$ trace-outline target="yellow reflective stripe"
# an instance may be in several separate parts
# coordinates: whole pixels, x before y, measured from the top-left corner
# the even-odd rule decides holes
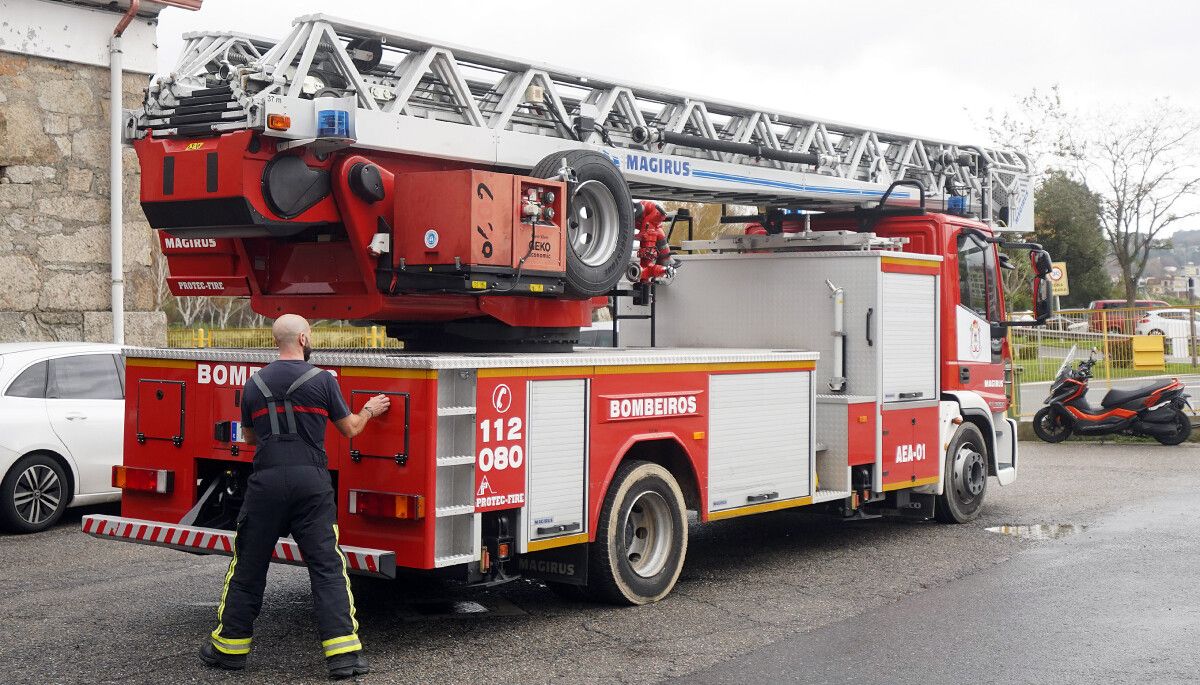
[[[356,619],[356,612],[353,595],[347,569],[347,560],[340,548],[340,530],[335,522],[333,529],[335,536],[335,549],[342,563],[342,571],[345,582],[353,631],[357,632],[359,625]]]
[[[358,635],[352,634],[350,635],[333,638],[322,642],[322,647],[327,647],[358,640]]]
[[[224,581],[223,589],[217,612],[218,616],[218,627],[210,634],[214,639],[214,647],[215,645],[215,640],[223,639],[220,634],[223,627],[223,612],[230,583],[236,567],[237,559],[237,551],[236,543],[237,533],[236,529],[232,539],[232,557]]]
[[[251,650],[250,646],[240,647],[227,647],[220,644],[214,640],[213,643],[214,648],[223,653],[233,655],[239,655],[248,654]]]
[[[213,635],[213,640],[219,642],[222,644],[231,646],[246,645],[250,644],[253,638],[228,638],[217,635]]]
[[[362,650],[361,645],[357,640],[355,642],[346,646],[331,649],[327,649],[324,653],[325,657],[330,657],[345,653]]]

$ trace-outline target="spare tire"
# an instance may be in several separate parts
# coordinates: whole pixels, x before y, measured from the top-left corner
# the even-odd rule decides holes
[[[608,156],[592,150],[573,150],[549,155],[534,167],[530,176],[542,178],[557,177],[564,163],[574,172],[575,180],[568,183],[566,201],[567,226],[566,275],[565,291],[570,297],[585,298],[606,295],[616,286],[632,258],[633,224],[632,197],[624,177]]]

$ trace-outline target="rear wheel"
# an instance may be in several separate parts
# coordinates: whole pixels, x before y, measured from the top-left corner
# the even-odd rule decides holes
[[[0,483],[0,522],[6,530],[17,533],[30,533],[42,531],[52,526],[61,518],[71,497],[70,489],[63,469],[53,458],[44,454],[32,454],[24,457],[16,462]]]
[[[620,466],[601,510],[596,540],[590,549],[588,594],[594,598],[618,604],[640,605],[658,601],[670,592],[679,577],[686,553],[688,533],[683,495],[674,477],[663,467],[650,462],[633,461]]]
[[[564,164],[573,171],[576,180],[567,184],[566,209],[567,213],[566,292],[571,296],[583,298],[605,295],[615,287],[632,258],[633,220],[632,198],[626,180],[608,156],[592,150],[575,150],[547,156],[532,169],[531,177],[552,178],[559,174]]]
[[[972,423],[962,423],[959,428],[946,456],[944,480],[944,493],[937,498],[936,519],[946,523],[966,523],[978,517],[986,492],[988,475],[987,453],[982,434]]]
[[[1067,439],[1072,434],[1072,427],[1061,415],[1050,407],[1045,407],[1037,412],[1033,419],[1033,428],[1035,433],[1039,438],[1048,443],[1058,443]]]
[[[1160,329],[1154,328],[1156,329],[1151,329],[1148,333],[1148,335],[1155,336],[1164,336],[1164,332]]]
[[[1184,411],[1177,411],[1171,425],[1176,429],[1170,434],[1154,436],[1157,441],[1164,445],[1177,445],[1187,440],[1191,432],[1191,419]]]

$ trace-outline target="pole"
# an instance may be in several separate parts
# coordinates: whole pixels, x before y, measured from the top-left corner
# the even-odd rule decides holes
[[[123,189],[121,136],[122,128],[122,52],[120,35],[114,34],[110,40],[110,166],[109,170],[110,220],[111,301],[112,319],[112,337],[115,344],[124,344],[124,301],[123,256]]]
[[[1101,317],[1104,365],[1106,382],[1108,389],[1112,389],[1111,367],[1110,360],[1109,334],[1107,318],[1107,313],[1104,309],[1100,309]]]
[[[109,142],[110,166],[109,170],[111,295],[112,327],[113,343],[124,345],[124,289],[123,266],[123,185],[122,162],[123,95],[122,74],[122,35],[139,10],[141,0],[132,0],[129,7],[113,31],[109,44],[110,68],[110,138]]]
[[[1188,296],[1189,308],[1188,312],[1189,324],[1189,348],[1191,365],[1194,370],[1197,365],[1196,334],[1195,325],[1195,283],[1193,277],[1188,277]]]

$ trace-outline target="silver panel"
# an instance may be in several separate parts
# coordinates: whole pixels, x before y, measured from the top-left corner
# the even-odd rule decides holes
[[[528,386],[527,435],[527,539],[533,540],[580,533],[586,531],[585,498],[587,403],[587,381],[581,379],[563,380],[531,381]]]
[[[936,298],[937,277],[932,275],[893,273],[882,273],[882,309],[880,320],[880,330],[882,362],[882,383],[883,401],[888,402],[907,400],[929,400],[937,398],[938,339]]]
[[[810,495],[811,473],[812,375],[808,372],[767,373],[711,375],[709,381],[710,400],[708,484],[709,512]]]
[[[613,366],[617,365],[742,363],[813,360],[818,357],[814,352],[796,349],[612,349],[591,348],[575,352],[550,354],[540,353],[423,354],[388,351],[342,350],[315,351],[311,361],[318,365],[432,370],[451,369]],[[123,352],[127,358],[151,358],[188,360],[204,362],[251,364],[268,364],[279,356],[273,349],[220,349],[216,348],[184,349],[126,347]]]

